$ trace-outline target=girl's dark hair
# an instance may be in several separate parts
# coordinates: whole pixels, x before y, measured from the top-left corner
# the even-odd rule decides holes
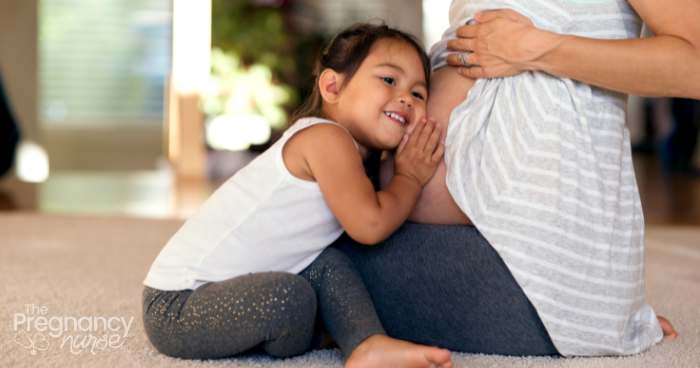
[[[426,82],[429,86],[430,76],[430,61],[424,49],[412,35],[390,27],[384,24],[376,25],[365,23],[360,23],[351,26],[337,34],[323,50],[315,65],[314,72],[314,85],[310,95],[301,106],[292,116],[292,122],[304,117],[322,116],[322,98],[318,86],[318,79],[322,71],[328,68],[344,75],[345,84],[351,79],[367,56],[372,46],[378,41],[384,39],[392,39],[402,41],[413,47],[421,59]]]
[[[344,85],[350,80],[368,55],[371,48],[377,41],[384,39],[391,39],[404,42],[414,48],[422,63],[426,83],[429,88],[430,78],[430,61],[424,49],[412,35],[390,27],[384,24],[376,25],[365,23],[360,23],[349,27],[337,34],[323,50],[315,65],[314,72],[314,85],[311,93],[300,108],[296,110],[292,117],[292,122],[304,117],[317,116],[322,116],[322,99],[318,85],[318,80],[322,70],[331,69],[336,72],[344,75]],[[379,171],[382,154],[381,150],[370,150],[364,162],[365,170],[375,189],[379,191]]]

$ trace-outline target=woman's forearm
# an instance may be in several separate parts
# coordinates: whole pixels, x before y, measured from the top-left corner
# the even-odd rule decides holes
[[[624,93],[652,96],[674,96],[700,99],[700,4],[699,0],[676,0],[667,3],[655,0],[626,0],[656,36],[642,39],[610,40],[595,39],[558,34],[538,29],[530,19],[511,9],[499,9],[482,11],[475,15],[476,23],[463,25],[456,30],[458,38],[447,43],[448,47],[457,54],[448,56],[448,63],[458,68],[460,74],[469,78],[488,78],[512,76],[527,70],[539,70],[561,77],[569,78],[600,87]]]
[[[617,40],[603,40],[561,35],[545,32],[542,36],[547,38],[552,46],[549,51],[528,64],[528,69],[539,70],[561,77],[566,77],[600,87],[629,94],[648,96],[674,96],[700,99],[700,48],[678,37],[665,35],[641,39]]]

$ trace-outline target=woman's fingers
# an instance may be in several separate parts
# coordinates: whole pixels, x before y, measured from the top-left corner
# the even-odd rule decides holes
[[[469,59],[468,55],[463,55],[463,53],[459,53],[461,54],[451,54],[447,56],[446,60],[448,65],[452,66],[461,67],[468,66]]]
[[[477,36],[480,25],[478,23],[475,23],[471,24],[467,24],[459,27],[456,31],[456,35],[461,38],[474,38]]]
[[[448,65],[456,67],[469,67],[476,66],[480,65],[480,58],[478,54],[474,53],[462,53],[458,54],[454,54],[448,55],[447,60]]]
[[[447,48],[452,51],[460,51],[464,52],[475,51],[476,47],[476,39],[470,38],[457,38],[455,39],[449,40],[447,44]]]
[[[449,66],[458,68],[460,74],[468,78],[476,79],[483,78],[508,77],[528,70],[533,67],[528,64],[542,55],[548,50],[543,47],[547,43],[541,41],[546,33],[539,31],[528,18],[515,11],[508,9],[497,9],[480,12],[475,17],[477,24],[469,24],[459,27],[456,32],[458,38],[448,41],[447,46],[450,51],[457,52],[447,56],[447,62]]]

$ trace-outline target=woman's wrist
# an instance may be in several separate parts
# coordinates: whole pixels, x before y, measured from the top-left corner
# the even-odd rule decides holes
[[[554,74],[556,67],[557,53],[570,36],[560,34],[540,29],[534,29],[532,34],[528,39],[526,48],[526,52],[533,57],[525,62],[525,69],[529,71],[541,71]]]

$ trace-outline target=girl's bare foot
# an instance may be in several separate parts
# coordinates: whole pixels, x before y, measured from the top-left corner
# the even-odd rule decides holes
[[[383,368],[395,367],[408,368],[429,368],[433,367],[446,368],[452,368],[450,352],[444,349],[420,345],[396,339],[383,335],[373,335],[366,339],[355,349],[347,360],[345,366],[347,368],[370,368],[374,367]]]
[[[669,320],[662,316],[657,316],[657,318],[659,322],[663,332],[664,336],[671,339],[675,339],[678,335],[677,331],[675,329],[672,325]]]

